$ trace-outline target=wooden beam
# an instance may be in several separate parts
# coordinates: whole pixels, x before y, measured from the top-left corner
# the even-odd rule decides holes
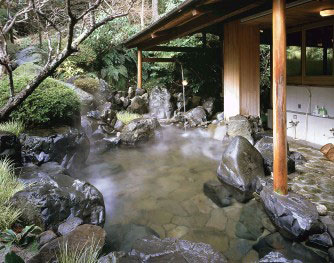
[[[273,0],[273,79],[273,137],[274,159],[274,166],[273,170],[274,176],[274,192],[284,195],[288,194],[287,183],[287,135],[286,112],[286,13],[286,0]]]
[[[175,63],[176,61],[176,59],[172,58],[146,58],[148,57],[142,59],[144,60],[141,61],[146,62],[154,62],[152,63],[156,62],[169,63]]]
[[[143,50],[148,51],[153,51],[172,52],[179,52],[192,53],[199,52],[197,53],[206,52],[219,52],[220,50],[220,48],[211,48],[193,47],[182,47],[164,46],[156,46],[154,47],[146,48]]]
[[[138,88],[141,89],[142,87],[142,61],[143,63],[142,56],[142,50],[140,49],[138,49],[138,66],[136,67],[138,67],[137,71],[138,69],[137,82]]]
[[[226,10],[218,14],[210,13],[196,17],[196,19],[193,19],[179,26],[169,29],[164,30],[159,36],[157,35],[153,38],[149,39],[141,44],[140,47],[144,48],[148,48],[153,46],[167,42],[173,39],[182,37],[199,31],[209,26],[223,21],[251,10],[259,6],[263,1],[247,5],[243,7],[232,10]]]

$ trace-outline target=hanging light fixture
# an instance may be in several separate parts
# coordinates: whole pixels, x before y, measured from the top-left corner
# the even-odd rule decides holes
[[[321,11],[320,10],[320,14],[322,17],[333,16],[334,14],[334,9],[325,9]]]

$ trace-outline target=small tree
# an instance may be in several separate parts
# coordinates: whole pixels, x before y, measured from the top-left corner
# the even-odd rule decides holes
[[[10,85],[10,93],[11,97],[6,104],[0,110],[0,121],[7,119],[12,111],[22,103],[47,77],[51,76],[60,64],[67,58],[74,53],[78,51],[79,45],[93,33],[96,29],[117,18],[126,16],[129,12],[135,1],[135,0],[68,0],[61,1],[43,0],[26,0],[20,1],[6,0],[0,1],[0,7],[8,10],[8,17],[6,22],[0,25],[0,64],[8,75]],[[13,78],[13,62],[8,54],[7,46],[9,39],[8,35],[18,24],[27,22],[32,23],[37,23],[47,37],[48,41],[48,58],[46,63],[41,71],[23,90],[16,94],[15,93]],[[52,35],[57,35],[57,37],[52,37]]]

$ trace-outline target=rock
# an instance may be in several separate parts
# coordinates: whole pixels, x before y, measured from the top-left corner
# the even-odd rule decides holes
[[[97,128],[98,126],[96,122],[92,119],[85,116],[81,116],[81,128],[84,133],[85,133],[88,138],[91,138],[93,133]]]
[[[112,94],[112,90],[108,83],[102,79],[99,79],[99,84],[100,84],[99,86],[98,99],[100,99],[100,101],[105,101],[106,99],[107,98],[111,96]]]
[[[17,64],[19,66],[23,64],[28,63],[42,64],[45,57],[46,59],[47,55],[42,49],[41,49],[35,46],[30,46],[26,48],[19,51],[16,55],[16,59],[15,61]]]
[[[78,88],[74,85],[56,80],[58,81],[65,85],[75,92],[79,99],[81,106],[81,111],[82,113],[86,113],[94,109],[95,107],[95,100],[93,95],[79,88]]]
[[[171,101],[171,95],[169,91],[165,88],[161,87],[155,87],[150,93],[149,109],[152,116],[157,118],[160,119],[170,119],[174,110],[174,107]]]
[[[39,247],[43,247],[42,246],[56,238],[57,238],[57,236],[52,230],[48,230],[40,234],[38,238],[39,242]]]
[[[290,192],[286,196],[275,193],[271,187],[265,186],[260,194],[261,199],[265,209],[271,220],[278,229],[281,234],[290,239],[299,240],[305,240],[310,235],[320,233],[323,229],[323,225],[319,219],[318,213],[314,204],[300,195]]]
[[[267,216],[264,210],[261,205],[261,204],[254,200],[252,200],[243,206],[241,211],[240,218],[236,226],[236,236],[243,239],[256,241],[262,234],[264,230],[264,227],[262,223],[263,218],[267,217]]]
[[[283,263],[302,263],[302,261],[296,259],[290,260],[284,257],[284,255],[279,252],[275,252],[273,251],[271,252],[261,259],[260,260],[259,262],[262,263],[267,263],[271,262],[276,263],[276,262]]]
[[[265,173],[266,175],[270,175],[273,170],[273,138],[268,136],[266,136],[261,139],[255,144],[255,148],[260,152],[264,160]],[[291,158],[288,150],[288,156],[287,160],[288,172],[289,174],[295,172],[295,161]]]
[[[146,90],[142,88],[137,88],[135,92],[136,97],[137,96],[141,96],[145,94],[146,92]]]
[[[201,98],[200,96],[192,96],[191,101],[192,106],[195,107],[200,106]],[[180,94],[183,96],[183,95],[181,92]],[[183,100],[182,98],[181,102]]]
[[[309,238],[307,242],[307,245],[316,247],[317,248],[326,249],[326,250],[331,247],[333,247],[333,242],[331,236],[327,233],[326,232],[321,234],[316,234],[309,236]]]
[[[216,117],[218,121],[224,121],[224,112],[220,112],[222,113],[217,113]]]
[[[177,110],[179,112],[184,112],[184,106],[185,104],[186,111],[189,107],[190,103],[191,102],[189,97],[186,96],[184,102],[183,93],[175,93],[177,94],[173,94],[174,99],[175,97]],[[196,107],[199,106],[200,102],[199,100],[198,105],[193,104],[192,106]]]
[[[30,259],[27,263],[39,263],[52,262],[57,259],[57,255],[64,246],[66,245],[69,251],[83,251],[93,246],[100,250],[101,250],[105,243],[106,232],[100,227],[92,225],[85,224],[78,227],[67,235],[57,238],[46,244],[40,249],[37,255]]]
[[[101,119],[101,115],[100,111],[96,110],[92,111],[89,111],[86,116],[89,118],[96,120],[100,120]]]
[[[329,257],[329,262],[332,263],[334,262],[334,247],[332,249],[331,247],[328,251]]]
[[[156,118],[141,118],[140,119],[136,119],[132,121],[124,127],[120,135],[120,138],[123,144],[128,145],[132,145],[143,142],[146,142],[155,137],[155,133],[160,127],[160,125]]]
[[[133,113],[141,114],[145,114],[148,113],[148,106],[146,101],[142,98],[138,96],[135,96],[132,100],[131,98],[131,103],[127,110]]]
[[[206,196],[211,199],[214,203],[220,207],[225,207],[231,205],[232,201],[232,199],[231,201],[232,196],[228,190],[219,182],[215,180],[210,180],[203,184],[203,191]]]
[[[36,130],[28,134],[22,134],[20,138],[22,146],[22,150],[23,158],[26,163],[31,162],[39,165],[48,162],[57,162],[67,169],[71,172],[76,172],[84,164],[88,157],[90,149],[90,143],[85,133],[73,128],[67,127],[63,127],[50,130],[43,129]]]
[[[322,216],[326,216],[328,212],[328,210],[326,206],[321,204],[317,204],[316,207],[317,210],[319,215]]]
[[[210,245],[202,243],[196,243],[184,240],[180,240],[172,238],[160,239],[153,236],[153,237],[142,239],[137,240],[133,245],[133,249],[129,255],[134,259],[142,260],[139,262],[145,261],[145,259],[152,259],[152,262],[171,262],[175,263],[194,262],[219,263],[228,262],[225,258],[221,253],[214,250]],[[126,262],[132,262],[130,261],[123,261]]]
[[[118,137],[110,137],[108,138],[104,138],[100,140],[95,141],[93,146],[92,149],[91,153],[96,154],[102,154],[109,151],[114,148],[120,145],[121,143],[121,139]]]
[[[297,165],[301,165],[307,162],[307,159],[299,152],[290,152],[290,158],[295,161],[296,166]]]
[[[131,99],[135,96],[136,90],[134,87],[129,87],[128,92],[128,98]]]
[[[230,143],[223,154],[222,159],[217,171],[218,179],[224,184],[234,197],[240,202],[245,202],[253,198],[253,193],[259,190],[261,187],[259,178],[264,177],[263,159],[260,153],[250,144],[248,140],[240,136],[236,136]]]
[[[211,97],[204,99],[202,105],[202,106],[206,111],[208,113],[208,117],[212,117],[215,113],[216,109],[216,102],[215,98]]]
[[[263,238],[256,244],[252,247],[259,253],[259,258],[263,258],[271,252],[275,252],[278,251],[282,254],[285,259],[291,260],[287,262],[295,262],[292,260],[298,260],[304,263],[315,263],[313,262],[321,263],[325,263],[326,259],[316,253],[312,250],[308,248],[301,243],[295,242],[288,240],[283,237],[277,232],[267,236]],[[282,261],[271,261],[277,263]]]
[[[16,193],[11,200],[13,206],[23,210],[21,220],[27,225],[35,225],[39,226],[43,229],[52,229],[56,230],[59,224],[72,217],[78,217],[82,219],[84,223],[93,224],[103,226],[105,219],[105,212],[103,196],[95,187],[88,183],[74,179],[67,175],[65,170],[60,166],[54,163],[43,164],[41,167],[33,166],[23,168],[20,174],[20,181],[26,184],[25,189]]]
[[[111,239],[107,243],[111,245],[110,249],[113,251],[119,251],[130,252],[134,243],[138,239],[145,238],[150,236],[154,236],[159,237],[159,236],[155,231],[150,228],[146,226],[139,225],[133,224],[116,224],[106,228],[107,234],[107,239]]]
[[[203,107],[199,106],[189,111],[185,114],[185,117],[189,122],[191,126],[196,126],[202,124],[202,123],[207,121],[207,117],[206,112]]]
[[[2,160],[6,158],[8,158],[15,163],[19,165],[20,165],[22,161],[21,152],[21,144],[17,136],[14,134],[7,132],[0,131],[0,160]]]
[[[71,217],[73,218],[68,218],[65,222],[59,225],[58,229],[58,233],[63,236],[69,234],[71,232],[80,225],[84,224],[83,223],[83,220],[81,218],[75,217]]]
[[[228,122],[227,125],[227,134],[228,136],[233,138],[237,136],[241,136],[245,138],[253,145],[254,143],[252,125],[250,121],[249,121],[247,117],[240,115],[236,115],[238,116],[230,117]]]
[[[121,132],[119,131],[123,131],[122,130],[125,125],[122,121],[118,120],[117,120],[114,126],[114,128],[115,130]]]

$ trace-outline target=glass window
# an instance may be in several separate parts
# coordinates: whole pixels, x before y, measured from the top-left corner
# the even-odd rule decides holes
[[[333,75],[333,26],[325,26],[306,30],[306,76],[312,76]]]
[[[287,76],[299,76],[301,75],[302,67],[301,55],[302,49],[302,33],[300,32],[295,32],[287,35]]]

